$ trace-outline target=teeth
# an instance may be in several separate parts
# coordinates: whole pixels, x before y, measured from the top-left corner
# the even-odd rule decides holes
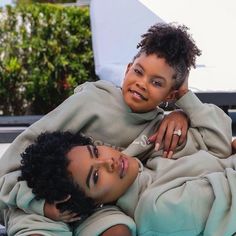
[[[136,91],[130,90],[133,94],[133,95],[142,99],[146,101],[147,99],[141,94],[137,92]]]

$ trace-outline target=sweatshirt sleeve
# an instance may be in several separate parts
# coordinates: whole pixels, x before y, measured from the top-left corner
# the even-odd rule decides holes
[[[186,143],[183,149],[177,153],[174,157],[176,158],[194,153],[198,150],[203,150],[207,151],[215,156],[224,158],[229,156],[231,153],[231,147],[232,135],[231,120],[229,116],[222,110],[218,107],[212,104],[207,104],[203,103],[199,100],[195,94],[190,91],[177,101],[176,105],[182,109],[186,113],[189,118],[190,122],[190,127],[188,132],[187,139]]]
[[[134,220],[130,217],[121,212],[120,209],[115,206],[108,206],[104,207],[100,210],[94,213],[75,229],[75,235],[86,236],[88,235],[93,236],[97,236],[99,235],[111,227],[120,224],[126,225],[130,230],[131,234],[134,236],[136,235],[136,226]]]
[[[88,100],[86,95],[86,91],[83,90],[71,96],[67,99],[60,105],[52,111],[30,126],[15,139],[0,159],[0,176],[15,170],[20,166],[20,161],[21,159],[20,154],[37,138],[39,134],[46,131],[51,132],[58,130],[65,131],[69,131],[76,132],[81,129],[93,118],[92,115],[93,114],[87,106]]]
[[[32,207],[34,204],[28,204],[22,205],[19,196],[22,196],[22,192],[20,193],[16,192],[21,190],[22,183],[18,183],[16,175],[14,172],[19,168],[20,164],[21,158],[20,154],[35,140],[40,133],[47,131],[51,132],[57,130],[69,130],[75,132],[79,130],[89,122],[93,118],[90,111],[85,104],[88,100],[85,95],[86,91],[82,90],[81,91],[71,96],[55,109],[49,113],[29,127],[15,139],[0,159],[1,193],[9,204],[17,206],[21,209],[21,205],[26,211],[26,207]],[[28,195],[29,199],[33,199],[34,196],[29,188],[26,192],[26,184],[24,187],[25,194],[28,190]],[[37,208],[37,213],[43,212],[43,204],[39,205],[40,211],[38,207],[30,209],[27,210],[33,211]],[[9,177],[8,173],[12,173],[12,177]]]
[[[43,209],[44,205],[44,200],[36,200],[31,190],[27,185],[26,181],[23,181],[15,182],[20,174],[20,171],[15,171],[13,172],[5,175],[0,178],[0,208],[1,210],[10,207],[17,207],[23,210],[27,213],[36,213],[40,215],[44,215]]]

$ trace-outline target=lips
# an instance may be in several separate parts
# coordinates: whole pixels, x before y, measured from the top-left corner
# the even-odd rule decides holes
[[[125,176],[127,172],[128,166],[129,165],[128,162],[127,158],[126,158],[123,156],[122,155],[119,159],[119,176],[121,179]]]
[[[129,89],[129,91],[133,96],[135,99],[147,101],[148,99],[143,95],[139,92],[135,90]]]

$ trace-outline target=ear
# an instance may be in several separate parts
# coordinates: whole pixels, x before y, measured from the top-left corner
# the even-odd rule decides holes
[[[172,90],[167,96],[165,99],[165,101],[172,101],[177,99],[178,91],[179,90]]]
[[[134,63],[129,63],[127,66],[125,73],[125,76],[127,74],[130,69],[130,68],[133,64]]]

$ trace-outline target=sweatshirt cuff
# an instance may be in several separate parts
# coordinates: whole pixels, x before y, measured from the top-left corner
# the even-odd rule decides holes
[[[190,119],[198,110],[202,108],[203,104],[199,99],[192,91],[188,91],[185,95],[178,100],[177,99],[176,105],[183,110]]]

